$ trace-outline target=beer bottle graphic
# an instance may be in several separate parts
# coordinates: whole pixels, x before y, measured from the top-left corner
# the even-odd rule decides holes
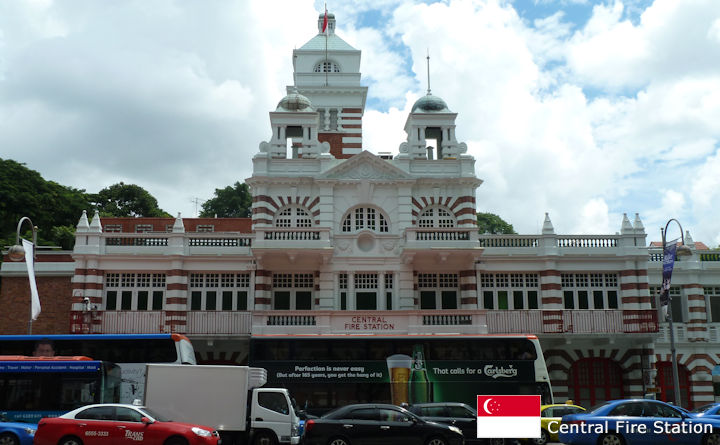
[[[409,381],[409,398],[411,404],[420,403],[431,402],[433,399],[432,383],[430,382],[426,368],[423,350],[423,345],[416,344],[413,350],[411,375]]]

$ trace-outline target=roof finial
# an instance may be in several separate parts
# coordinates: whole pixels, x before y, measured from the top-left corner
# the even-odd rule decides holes
[[[427,95],[431,95],[430,80],[430,64],[429,47],[427,50],[427,82],[428,86],[427,91]]]

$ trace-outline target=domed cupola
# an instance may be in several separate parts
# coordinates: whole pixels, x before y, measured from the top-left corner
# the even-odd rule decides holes
[[[414,103],[405,125],[405,130],[407,134],[407,141],[400,145],[400,157],[409,157],[413,159],[441,160],[446,159],[456,159],[462,154],[467,153],[467,147],[465,143],[458,143],[455,136],[455,121],[457,114],[450,111],[445,101],[441,98],[432,94],[428,87],[428,92]]]
[[[293,89],[293,91],[284,97],[278,104],[276,108],[277,113],[285,111],[290,112],[297,112],[314,111],[310,100],[306,97],[298,93],[297,89]]]
[[[446,103],[443,99],[430,93],[422,97],[415,102],[411,110],[411,113],[450,113]]]
[[[325,155],[330,151],[330,145],[326,142],[319,142],[318,137],[318,128],[319,118],[318,113],[313,107],[310,99],[299,93],[296,87],[288,87],[287,95],[280,100],[275,111],[270,113],[270,122],[272,130],[272,136],[270,140],[260,144],[260,153],[255,157],[266,157],[284,159],[298,159],[302,158],[309,159]],[[288,154],[288,147],[292,149]]]

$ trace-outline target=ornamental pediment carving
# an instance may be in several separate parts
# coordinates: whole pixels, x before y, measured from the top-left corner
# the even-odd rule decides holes
[[[366,180],[394,180],[413,179],[409,174],[393,165],[388,161],[380,158],[364,150],[363,152],[345,161],[339,165],[332,168],[319,177],[326,179],[343,179]]]

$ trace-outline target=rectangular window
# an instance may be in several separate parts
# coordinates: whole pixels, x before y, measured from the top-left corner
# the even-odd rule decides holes
[[[147,310],[148,308],[148,291],[139,291],[138,294],[137,310]]]
[[[312,310],[312,293],[308,291],[298,291],[296,294],[296,310]]]
[[[388,310],[392,310],[392,292],[386,292],[386,309]]]
[[[457,295],[457,291],[443,291],[441,296],[442,300],[442,309],[458,309]]]
[[[217,306],[217,292],[215,291],[210,291],[206,293],[206,310],[212,311],[216,310]]]
[[[201,310],[202,304],[202,292],[197,291],[193,291],[192,293],[191,291],[191,310],[196,311]]]
[[[538,295],[537,291],[528,291],[528,308],[531,309],[537,309],[539,308],[538,301]]]
[[[375,292],[356,292],[356,310],[377,310],[377,297]]]
[[[578,291],[578,308],[581,309],[588,309],[589,307],[588,291]]]
[[[524,298],[523,291],[513,291],[513,309],[524,309]]]
[[[347,292],[341,292],[340,295],[340,310],[347,310]]]
[[[507,310],[508,308],[508,292],[506,291],[498,291],[498,309],[503,310]]]
[[[138,233],[143,233],[152,232],[153,230],[153,225],[151,224],[136,224],[135,227],[135,232]]]
[[[206,232],[204,233],[210,232],[214,232],[214,225],[208,224],[198,224],[196,228],[196,232]]]
[[[274,309],[279,310],[290,310],[290,291],[275,291],[274,294]]]
[[[608,291],[608,308],[611,309],[618,309],[618,298],[617,291]]]
[[[118,233],[122,232],[122,225],[120,224],[106,224],[108,225],[103,225],[103,231],[109,233]]]
[[[158,310],[162,310],[163,304],[163,302],[164,292],[160,291],[153,291],[152,310],[156,311]]]
[[[108,291],[106,294],[106,310],[116,310],[117,308],[117,291]]]
[[[603,291],[595,290],[593,292],[594,305],[594,309],[603,309],[604,307],[604,298]]]
[[[421,302],[420,309],[436,309],[435,300],[435,291],[421,291],[420,294]]]
[[[564,308],[567,309],[573,309],[575,308],[574,299],[574,292],[572,291],[565,291],[563,292],[564,304]]]
[[[223,291],[222,294],[222,310],[225,311],[229,311],[233,310],[233,292],[231,291]]]
[[[716,296],[712,295],[714,296],[709,296],[710,308],[710,318],[711,322],[720,322],[720,296]]]
[[[124,310],[131,310],[132,308],[132,291],[122,291],[121,296],[121,309]]]
[[[494,295],[492,291],[484,291],[483,293],[484,307],[486,309],[490,309],[490,310],[494,309]]]
[[[248,308],[248,292],[246,291],[238,291],[236,292],[237,302],[237,310],[240,311],[246,311]]]
[[[671,310],[672,318],[674,322],[684,322],[682,299],[674,296],[671,300]]]

